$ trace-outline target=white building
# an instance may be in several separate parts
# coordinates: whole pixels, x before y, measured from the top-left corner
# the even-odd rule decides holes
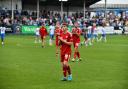
[[[128,0],[106,0],[107,2],[106,1],[107,5],[107,8],[112,8],[110,9],[114,8],[117,8],[124,9],[128,8]],[[105,8],[105,0],[102,0],[90,6],[90,8]]]

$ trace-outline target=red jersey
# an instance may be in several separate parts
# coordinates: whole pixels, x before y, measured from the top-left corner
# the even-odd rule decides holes
[[[61,55],[70,54],[71,54],[71,45],[66,44],[62,42],[61,45]],[[72,34],[69,32],[65,32],[67,33],[62,33],[60,37],[68,42],[72,42]]]
[[[55,30],[55,33],[57,39],[59,35],[60,36],[62,33],[63,32],[62,29],[58,28]]]
[[[73,36],[72,34],[73,40],[74,43],[79,43],[80,41],[80,36],[79,36],[73,33],[76,33],[80,35],[81,33],[81,32],[80,28],[73,28],[72,31]]]
[[[45,27],[41,27],[39,31],[41,37],[46,36],[48,34],[46,28]]]

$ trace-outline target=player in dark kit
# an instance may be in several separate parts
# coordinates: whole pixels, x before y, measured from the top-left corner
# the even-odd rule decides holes
[[[63,77],[62,81],[68,81],[66,80],[71,81],[72,80],[72,76],[70,67],[68,63],[69,59],[71,55],[71,51],[72,39],[72,35],[69,31],[68,33],[68,29],[66,25],[67,24],[63,24],[62,28],[63,32],[58,39],[59,39],[60,45],[61,45],[60,52],[61,61],[63,69],[63,73],[64,77]],[[68,76],[67,78],[67,74],[68,72]]]

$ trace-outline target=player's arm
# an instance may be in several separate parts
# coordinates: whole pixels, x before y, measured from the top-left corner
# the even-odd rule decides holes
[[[45,27],[45,34],[48,35],[49,35],[49,33]]]
[[[41,35],[41,27],[39,30],[39,34]]]
[[[76,34],[74,30],[74,27],[72,30],[72,34]]]
[[[56,35],[60,35],[60,33],[56,33]]]
[[[56,37],[57,34],[56,29],[54,31]]]
[[[59,36],[59,40],[64,43],[68,45],[72,45],[72,42],[68,42],[60,37]]]
[[[78,36],[80,36],[81,33],[79,29],[79,32],[74,31],[75,27],[72,31],[72,34],[74,34]]]
[[[74,34],[78,35],[76,36],[80,36],[82,34],[79,32]]]
[[[81,34],[81,31],[79,30],[80,31],[73,33],[76,34],[78,36],[82,35]]]
[[[55,35],[57,36],[61,35],[59,33],[55,32]]]

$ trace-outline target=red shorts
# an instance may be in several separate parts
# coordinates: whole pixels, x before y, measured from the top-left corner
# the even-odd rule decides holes
[[[73,42],[74,48],[78,48],[80,43],[78,42]]]
[[[67,61],[68,62],[70,58],[71,54],[64,54],[66,55],[61,55],[61,62]]]

